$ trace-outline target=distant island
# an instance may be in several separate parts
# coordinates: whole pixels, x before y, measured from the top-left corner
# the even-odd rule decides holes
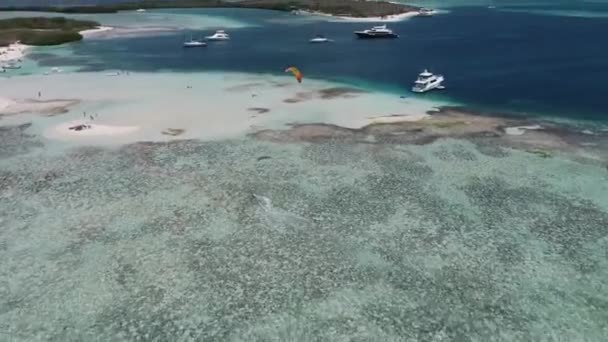
[[[295,11],[299,10],[317,12],[338,16],[365,18],[366,17],[381,17],[401,14],[418,10],[417,7],[383,1],[347,0],[243,0],[239,1],[221,0],[176,0],[172,1],[160,0],[146,0],[119,4],[83,6],[69,6],[59,7],[55,6],[15,7],[1,8],[0,11],[40,11],[66,13],[115,13],[119,11],[143,9],[174,8],[240,8],[263,9],[281,11]]]
[[[23,44],[35,46],[56,45],[80,40],[84,37],[78,32],[99,27],[99,23],[92,21],[88,21],[68,19],[61,17],[49,18],[37,17],[31,18],[15,18],[0,20],[0,46],[6,46],[15,42],[19,41]]]

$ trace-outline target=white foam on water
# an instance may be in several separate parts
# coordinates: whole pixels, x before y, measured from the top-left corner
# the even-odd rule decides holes
[[[527,126],[507,127],[505,130],[506,133],[510,135],[522,135],[524,134],[526,130],[539,130],[543,129],[542,126],[538,125],[529,125],[531,126]]]

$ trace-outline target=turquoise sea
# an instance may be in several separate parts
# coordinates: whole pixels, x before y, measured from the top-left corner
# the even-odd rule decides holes
[[[0,341],[605,341],[608,337],[608,138],[603,81],[608,75],[608,46],[601,44],[608,22],[608,4],[594,2],[465,1],[442,6],[443,14],[387,24],[402,36],[393,41],[356,41],[351,31],[375,24],[252,10],[172,10],[77,16],[96,20],[115,29],[71,45],[31,49],[21,70],[0,76],[0,100],[11,101],[0,115]],[[452,121],[411,127],[406,123],[364,129],[374,119],[421,115],[430,108],[444,104],[463,106],[478,113]],[[447,75],[445,91],[416,96],[408,91],[417,73],[425,67]],[[183,36],[208,34],[223,27],[233,39],[198,50],[182,50]],[[513,114],[517,120],[545,125],[516,135],[504,134]],[[91,115],[94,135],[75,135],[64,128]],[[296,64],[305,75],[301,86],[282,71]],[[326,45],[310,45],[306,41],[319,32],[336,41]],[[431,136],[410,142],[405,138],[430,129]],[[479,125],[479,132],[467,135],[458,132],[467,125]],[[486,128],[475,114],[496,122],[496,127]],[[329,124],[314,128],[300,128],[302,123]],[[0,18],[32,13],[0,12]],[[292,132],[289,139],[277,139],[281,132]],[[557,127],[542,120],[570,123]],[[63,72],[46,75],[54,66]]]

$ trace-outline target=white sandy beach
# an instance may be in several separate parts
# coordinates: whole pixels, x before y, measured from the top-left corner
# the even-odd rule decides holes
[[[428,116],[426,112],[437,106],[435,102],[413,99],[403,100],[396,94],[369,92],[363,92],[343,84],[311,79],[306,79],[299,85],[292,77],[236,73],[200,73],[186,74],[164,73],[134,73],[108,77],[101,73],[76,73],[56,74],[52,78],[41,75],[24,76],[10,79],[0,79],[0,88],[7,89],[3,103],[15,103],[0,110],[14,112],[17,107],[23,112],[22,106],[43,106],[49,103],[62,104],[60,99],[74,99],[80,102],[67,104],[68,112],[60,115],[56,109],[53,116],[40,118],[40,132],[49,139],[87,143],[116,144],[143,141],[164,141],[174,139],[200,139],[207,140],[242,137],[257,130],[282,128],[295,123],[327,123],[357,129],[372,123],[417,120]],[[90,130],[76,131],[67,129],[83,120],[93,125]],[[32,97],[32,83],[43,92],[42,101],[24,100]],[[94,120],[88,121],[88,116],[94,113]],[[12,115],[12,119],[17,120],[18,116]]]
[[[106,33],[109,31],[113,30],[115,28],[108,26],[100,26],[94,29],[85,30],[78,32],[84,37],[82,38],[86,38]]]
[[[98,136],[110,137],[132,133],[137,131],[140,127],[136,126],[118,126],[98,124],[87,121],[78,121],[66,122],[55,126],[48,130],[47,131],[47,136],[59,139],[63,139],[73,137],[100,137]],[[88,126],[89,128],[81,130],[75,130],[69,128],[83,124]]]
[[[30,46],[19,43],[13,43],[8,46],[4,47],[0,47],[0,63],[5,63],[18,60],[24,57],[26,53]]]
[[[0,97],[0,116],[5,115],[12,115],[24,113],[31,113],[48,115],[49,114],[57,114],[66,110],[70,107],[78,103],[80,101],[73,99],[59,99],[41,100],[26,98],[12,99],[10,98]]]
[[[0,113],[4,111],[11,106],[14,105],[15,101],[12,100],[7,98],[0,97]]]
[[[506,127],[505,132],[509,135],[513,135],[517,136],[525,134],[526,130],[543,130],[542,126],[538,125],[532,125],[528,126]]]
[[[17,42],[5,47],[0,47],[0,65],[11,62],[17,62],[26,56],[27,53],[34,47]],[[87,38],[94,37],[108,32],[114,29],[108,26],[100,26],[100,27],[93,29],[78,32],[86,39]]]
[[[330,14],[320,12],[308,11],[299,11],[298,13],[301,15],[307,15],[311,16],[324,17],[330,19],[330,21],[343,22],[397,22],[409,19],[418,15],[418,12],[409,12],[393,15],[382,17],[357,17],[341,16],[337,16]]]

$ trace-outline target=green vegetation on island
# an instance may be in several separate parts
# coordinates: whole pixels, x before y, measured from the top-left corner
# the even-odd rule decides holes
[[[41,46],[44,45],[57,45],[69,42],[78,41],[82,39],[79,31],[96,28],[95,27],[99,26],[98,22],[68,19],[61,17],[48,18],[42,17],[36,17],[32,18],[15,18],[0,20],[0,46],[5,46],[17,41],[27,45]]]
[[[345,0],[242,0],[238,1],[222,0],[176,0],[172,1],[160,0],[144,0],[120,4],[89,6],[70,6],[58,7],[50,6],[28,7],[12,7],[0,9],[4,11],[11,10],[45,11],[65,13],[113,13],[125,10],[171,8],[246,8],[285,11],[301,10],[322,12],[327,14],[357,17],[378,17],[404,13],[417,10],[418,8],[411,6],[383,1]]]

